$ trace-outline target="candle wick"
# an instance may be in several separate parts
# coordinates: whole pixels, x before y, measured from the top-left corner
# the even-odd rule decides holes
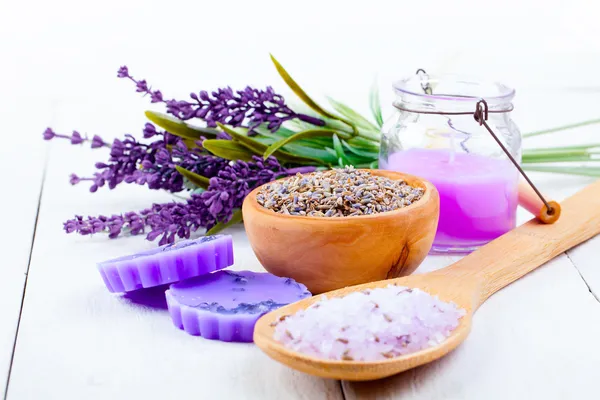
[[[455,147],[454,132],[455,131],[451,130],[450,135],[450,158],[449,163],[453,163],[455,159]]]

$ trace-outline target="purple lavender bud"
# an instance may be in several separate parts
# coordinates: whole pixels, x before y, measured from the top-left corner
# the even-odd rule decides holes
[[[297,113],[287,106],[283,97],[275,92],[270,86],[263,90],[255,89],[249,86],[234,92],[231,87],[221,88],[211,92],[203,90],[198,93],[190,93],[191,102],[180,101],[173,99],[165,101],[160,91],[150,91],[146,80],[137,80],[132,77],[126,67],[121,67],[117,76],[130,78],[136,85],[136,91],[150,95],[152,103],[162,102],[166,104],[167,112],[182,120],[197,118],[204,120],[208,127],[217,127],[217,122],[250,128],[248,133],[252,134],[254,129],[263,124],[268,124],[267,128],[272,131],[278,130],[285,121],[297,119],[319,126],[324,126],[326,121],[306,115]]]
[[[121,66],[118,71],[117,76],[117,77],[121,78],[125,78],[129,77],[129,73],[128,68],[127,66]]]
[[[136,82],[136,87],[137,87],[136,91],[139,92],[148,92],[149,88],[148,90],[147,82],[145,80],[141,80]]]
[[[151,92],[151,103],[157,103],[165,101],[163,99],[162,93],[158,90]]]
[[[150,138],[158,134],[154,125],[150,123],[146,123],[144,128],[143,131],[143,137],[146,138]]]
[[[143,160],[141,164],[142,168],[146,169],[151,169],[154,165],[150,160]]]
[[[281,167],[275,158],[271,157],[264,162],[260,157],[255,157],[253,162],[231,162],[211,156],[198,157],[196,166],[202,168],[203,174],[210,177],[208,189],[200,194],[194,194],[184,203],[153,204],[151,208],[135,213],[128,212],[124,216],[102,217],[89,217],[85,220],[78,216],[64,224],[64,228],[68,233],[77,232],[84,235],[94,233],[101,229],[113,239],[125,231],[133,235],[141,234],[148,228],[147,240],[154,240],[160,237],[159,244],[172,243],[176,237],[188,238],[191,232],[203,228],[209,229],[219,222],[227,222],[233,214],[234,209],[240,208],[245,196],[255,187],[290,173]],[[137,171],[141,178],[156,175],[161,179],[165,178],[158,171],[146,176],[143,171]],[[171,171],[167,181],[179,176]],[[191,166],[186,165],[187,169],[194,170]],[[99,185],[95,180],[93,187]]]
[[[69,181],[71,185],[75,185],[79,183],[80,183],[81,179],[77,175],[73,174],[70,175],[70,179]]]
[[[66,232],[67,233],[72,233],[79,229],[79,224],[74,220],[70,220],[64,223],[64,229]]]
[[[109,238],[111,238],[112,239],[117,237],[121,232],[121,226],[117,225],[114,225],[109,228]]]
[[[110,153],[112,157],[116,158],[123,155],[124,153],[125,146],[122,141],[118,140],[120,139],[115,139],[113,142]]]
[[[75,131],[73,131],[71,138],[71,144],[75,144],[74,145],[83,143],[84,139],[81,136],[79,132]]]
[[[44,131],[43,135],[43,139],[45,140],[49,140],[53,139],[56,135],[54,131],[50,128],[49,127]]]
[[[91,149],[92,148],[99,148],[105,146],[105,143],[102,138],[97,135],[94,135],[92,139]]]
[[[166,149],[160,149],[157,153],[155,157],[156,157],[156,161],[160,163],[168,163],[170,160],[170,156],[171,158],[169,151]]]

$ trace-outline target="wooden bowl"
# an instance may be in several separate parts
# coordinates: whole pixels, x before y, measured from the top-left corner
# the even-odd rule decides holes
[[[261,187],[256,188],[245,198],[242,209],[245,229],[250,243],[258,259],[266,270],[277,276],[289,277],[304,284],[314,295],[343,287],[409,275],[420,265],[432,246],[439,218],[439,195],[435,187],[428,181],[411,175],[385,170],[368,170],[374,175],[384,176],[394,180],[403,180],[412,186],[425,189],[423,197],[409,206],[392,211],[377,214],[335,218],[300,216],[280,214],[264,208],[256,200],[256,196]]]

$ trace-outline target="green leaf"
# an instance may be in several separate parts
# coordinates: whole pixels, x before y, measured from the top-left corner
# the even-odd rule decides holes
[[[273,55],[270,55],[271,59],[275,66],[279,74],[285,82],[290,88],[304,103],[315,111],[324,116],[334,119],[339,119],[335,116],[322,108],[304,92],[304,91],[293,79],[283,67],[275,58]]]
[[[233,140],[239,142],[242,146],[246,147],[258,155],[262,155],[267,151],[268,146],[262,143],[240,133],[222,124],[217,123],[218,126],[231,136]],[[314,158],[298,156],[281,150],[276,150],[273,155],[281,162],[304,164],[312,165],[316,163],[323,164],[322,160]]]
[[[552,154],[569,152],[576,151],[587,151],[591,149],[595,151],[596,149],[600,150],[600,142],[595,144],[582,145],[570,146],[561,146],[545,148],[529,148],[523,150],[523,156],[527,155],[548,154]]]
[[[255,154],[259,155],[263,154],[267,147],[267,146],[245,135],[240,133],[235,130],[224,125],[220,123],[216,123],[222,130],[230,135],[234,141],[238,142],[254,152]]]
[[[332,158],[330,154],[324,149],[326,145],[321,146],[318,148],[301,146],[300,144],[292,143],[285,146],[286,151],[289,151],[296,155],[306,157],[313,158],[317,158],[323,161],[324,164],[335,162],[336,158]]]
[[[368,120],[360,114],[348,106],[331,98],[327,97],[328,100],[336,111],[354,123],[357,127],[362,128],[376,132],[379,132],[379,128],[373,124]]]
[[[152,111],[146,111],[145,114],[148,119],[155,124],[176,136],[194,141],[200,139],[201,136],[211,139],[216,138],[218,131],[214,129],[195,127],[168,115]]]
[[[600,123],[600,119],[594,119],[580,122],[572,124],[565,125],[553,128],[547,129],[526,133],[521,136],[525,137],[531,137],[551,133],[572,129],[589,125],[596,124]]]
[[[557,155],[547,157],[543,157],[523,158],[522,164],[525,164],[553,163],[572,162],[580,162],[591,161],[592,159],[591,155],[586,154],[584,155],[569,155],[555,156]]]
[[[242,222],[243,218],[242,211],[241,209],[237,209],[233,214],[231,218],[228,222],[225,223],[219,222],[205,233],[206,236],[213,235],[229,227],[238,223]]]
[[[361,137],[355,137],[348,140],[347,141],[350,145],[356,148],[360,148],[364,150],[375,152],[379,152],[380,144]]]
[[[382,128],[383,124],[383,119],[382,115],[381,108],[379,93],[379,89],[376,81],[375,80],[371,89],[370,96],[370,106],[372,114],[379,128]]]
[[[245,161],[252,161],[252,157],[254,154],[248,148],[237,142],[229,140],[212,139],[208,139],[203,142],[204,148],[215,156],[234,161],[240,160]]]
[[[298,132],[297,131],[288,129],[281,126],[276,132],[271,132],[265,129],[254,129],[258,134],[254,139],[264,144],[270,145],[275,142],[286,138]],[[316,148],[321,149],[325,146],[331,142],[330,138],[320,137],[316,137],[311,139],[306,138],[301,140],[298,144],[302,144],[303,146]],[[311,127],[310,129],[315,129]]]
[[[531,171],[566,174],[575,175],[595,177],[600,177],[600,167],[571,167],[549,166],[539,166],[523,165],[523,169]]]
[[[583,161],[592,160],[595,155],[600,155],[600,147],[597,143],[593,145],[575,146],[570,146],[550,148],[540,148],[523,151],[523,163],[567,162],[568,161]]]
[[[207,189],[209,185],[209,178],[203,176],[183,168],[179,166],[175,166],[176,170],[188,180],[192,183],[198,187],[203,189]]]
[[[342,168],[343,167],[350,164],[345,154],[340,140],[338,136],[334,134],[332,137],[333,139],[333,146],[336,154],[338,158],[339,164]]]
[[[276,151],[285,145],[300,139],[318,137],[335,135],[335,131],[331,130],[321,129],[312,129],[295,133],[287,138],[280,140],[270,145],[266,150],[263,156],[265,160]]]
[[[345,148],[350,152],[356,155],[369,159],[377,159],[379,155],[379,152],[373,152],[360,149],[350,145],[344,140],[341,140],[342,144],[344,148]]]
[[[275,66],[279,74],[285,82],[296,95],[308,106],[316,112],[328,118],[338,120],[343,122],[352,128],[354,134],[358,134],[357,130],[353,123],[337,116],[325,110],[309,97],[306,93],[293,79],[289,74],[283,67],[275,58],[273,55],[270,55],[271,59]]]

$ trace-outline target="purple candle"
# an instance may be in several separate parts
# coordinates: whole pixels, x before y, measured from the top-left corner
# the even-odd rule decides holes
[[[290,278],[283,278],[267,273],[256,273],[248,271],[219,271],[172,284],[166,294],[167,303],[174,325],[192,335],[224,341],[252,342],[255,322],[267,312],[312,295],[305,286],[296,282]]]
[[[443,252],[458,248],[464,251],[471,251],[516,227],[516,214],[518,199],[518,170],[507,160],[489,158],[481,155],[465,153],[453,153],[446,149],[419,149],[415,148],[390,154],[387,163],[382,168],[403,172],[425,178],[435,185],[440,195],[440,215],[438,227],[433,245],[433,252]]]
[[[215,235],[213,236],[205,236],[195,240],[186,240],[138,253],[114,259],[99,263],[97,266],[106,286],[110,292],[125,292],[162,285],[205,274],[217,270],[225,268],[233,264],[233,255],[232,238],[228,235]]]

